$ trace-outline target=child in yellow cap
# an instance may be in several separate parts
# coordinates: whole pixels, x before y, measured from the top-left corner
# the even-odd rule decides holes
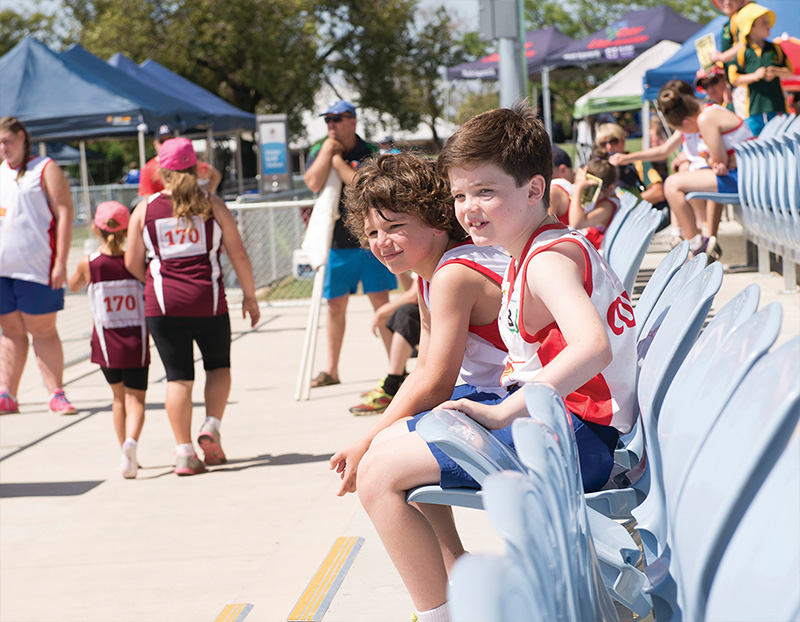
[[[728,69],[729,82],[736,87],[743,86],[747,88],[744,117],[754,136],[758,136],[766,123],[772,118],[787,111],[786,97],[779,78],[791,76],[794,68],[780,46],[768,40],[770,30],[775,22],[775,14],[770,9],[754,3],[749,3],[737,12],[736,19],[739,42],[743,44],[737,52],[736,57]]]

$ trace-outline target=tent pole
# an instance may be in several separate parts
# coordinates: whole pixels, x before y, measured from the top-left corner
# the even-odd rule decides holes
[[[649,130],[650,122],[650,111],[649,102],[645,99],[642,104],[641,115],[642,146],[642,151],[651,148],[650,139],[650,134]]]
[[[552,130],[552,123],[550,101],[550,86],[549,75],[550,67],[546,65],[542,67],[541,77],[542,85],[543,113],[543,118],[546,131],[552,140],[553,133]]]
[[[206,135],[207,146],[206,153],[206,160],[208,164],[215,167],[215,161],[213,149],[213,132],[210,126],[207,128]]]
[[[139,156],[140,170],[142,170],[146,163],[145,140],[145,134],[143,129],[138,129],[138,140]]]
[[[43,157],[47,155],[47,149],[46,144],[44,141],[40,141],[39,144],[39,155]]]
[[[236,168],[238,187],[238,194],[242,195],[244,191],[242,161],[242,136],[241,132],[237,132],[236,135],[237,146],[236,153]]]
[[[86,206],[87,216],[91,218],[92,213],[89,196],[88,168],[87,163],[85,141],[80,141],[79,145],[80,149],[80,167],[81,179],[83,190],[83,198]]]

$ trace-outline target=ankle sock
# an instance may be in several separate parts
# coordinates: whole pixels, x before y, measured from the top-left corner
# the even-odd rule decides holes
[[[204,423],[212,426],[216,432],[219,432],[221,424],[221,420],[219,418],[211,416],[207,416]]]
[[[383,390],[386,394],[390,396],[394,396],[397,392],[404,379],[403,375],[388,374],[384,380],[383,385]]]
[[[177,445],[176,452],[178,454],[195,455],[194,447],[192,443],[181,444]]]
[[[691,251],[695,251],[700,249],[702,245],[702,237],[699,233],[689,240],[689,246]]]
[[[123,443],[123,447],[130,446],[135,447],[133,448],[137,447],[137,441],[131,437],[127,437]]]
[[[446,602],[441,605],[431,610],[419,612],[421,611],[416,612],[416,615],[418,622],[450,622],[448,603]]]

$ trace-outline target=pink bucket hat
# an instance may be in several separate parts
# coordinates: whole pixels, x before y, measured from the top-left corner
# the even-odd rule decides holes
[[[158,153],[158,163],[161,168],[171,170],[178,171],[187,169],[194,165],[198,160],[190,139],[180,137],[167,140],[161,146]]]
[[[94,219],[94,223],[99,229],[110,232],[114,232],[127,229],[129,221],[129,211],[124,205],[116,201],[101,202],[97,207]]]

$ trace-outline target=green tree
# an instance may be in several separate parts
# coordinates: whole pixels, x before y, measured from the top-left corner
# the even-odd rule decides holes
[[[0,9],[0,56],[4,55],[20,42],[26,36],[31,36],[47,44],[54,43],[58,38],[54,31],[55,19],[54,15],[44,13],[39,10],[23,14],[10,9]]]

